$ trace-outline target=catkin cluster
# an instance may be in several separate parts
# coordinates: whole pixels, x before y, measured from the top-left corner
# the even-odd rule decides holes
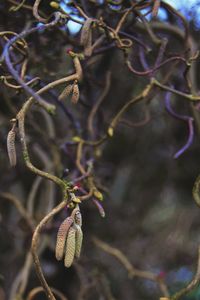
[[[62,92],[59,96],[59,100],[63,100],[71,94],[72,95],[71,100],[72,103],[75,104],[78,102],[80,94],[79,96],[79,87],[77,83],[77,81],[73,81],[75,82],[73,84],[69,84]]]
[[[56,249],[55,253],[56,259],[60,261],[64,258],[64,263],[65,267],[70,267],[72,264],[75,257],[79,259],[81,251],[83,237],[82,228],[81,230],[82,222],[82,218],[81,213],[79,209],[79,206],[72,211],[72,212],[71,216],[67,217],[61,224],[58,231],[57,236]]]

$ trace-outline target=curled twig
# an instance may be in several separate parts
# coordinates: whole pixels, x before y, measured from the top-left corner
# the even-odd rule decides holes
[[[42,229],[51,218],[66,206],[66,199],[65,199],[57,206],[47,215],[43,218],[37,226],[35,230],[32,238],[32,242],[31,251],[32,253],[35,266],[38,277],[47,296],[49,300],[56,300],[46,280],[42,271],[42,270],[38,255],[37,254],[37,250],[39,239],[39,235]]]
[[[194,119],[191,117],[183,115],[181,115],[175,112],[172,108],[170,102],[170,92],[166,93],[165,101],[165,105],[168,112],[174,117],[179,120],[181,120],[187,123],[188,125],[189,132],[188,134],[188,138],[186,144],[178,151],[174,154],[174,158],[176,159],[182,155],[191,145],[193,143],[194,135],[194,128],[193,123]]]
[[[43,288],[41,287],[36,287],[32,289],[29,293],[27,297],[27,300],[33,300],[37,294],[42,293],[40,292],[44,292]],[[62,300],[67,300],[67,299],[61,292],[54,288],[51,288],[52,292]]]
[[[93,239],[94,244],[101,249],[106,252],[112,255],[119,260],[124,267],[128,272],[130,278],[133,278],[134,276],[138,277],[143,278],[157,282],[163,295],[167,297],[169,296],[169,293],[166,285],[162,279],[161,279],[156,275],[151,272],[143,271],[135,268],[124,254],[118,249],[111,246],[106,243],[95,237]]]

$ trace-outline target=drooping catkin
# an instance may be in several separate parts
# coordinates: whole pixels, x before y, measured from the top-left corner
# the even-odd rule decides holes
[[[78,258],[80,257],[82,245],[83,237],[83,233],[81,227],[79,225],[75,225],[76,227],[76,238],[75,242],[76,240],[75,253],[75,257]]]
[[[81,41],[80,39],[81,45],[85,46],[84,47],[84,52],[85,56],[91,56],[92,52],[92,25],[93,19],[89,18],[85,21],[85,22],[82,28],[81,35]]]
[[[85,56],[91,56],[92,54],[92,49],[93,51],[92,44],[92,30],[90,29],[89,33],[88,40],[84,48],[84,52]]]
[[[66,242],[65,256],[64,263],[65,267],[70,267],[72,265],[74,258],[75,254],[76,240],[76,229],[73,225],[69,230]]]
[[[82,26],[80,41],[81,45],[85,46],[86,45],[87,45],[89,37],[89,35],[90,33],[93,20],[92,18],[88,18],[84,23],[83,28]]]
[[[79,92],[79,88],[77,83],[75,83],[73,87],[72,98],[71,99],[72,103],[76,104],[77,103],[79,99],[79,94],[80,96]]]
[[[60,99],[60,101],[65,99],[65,98],[69,96],[73,89],[73,85],[71,84],[69,84],[61,93],[58,98],[59,101]]]
[[[57,260],[61,260],[63,258],[65,250],[65,247],[67,235],[71,226],[73,223],[73,218],[71,217],[69,217],[65,219],[60,226],[58,231],[57,236],[56,248],[55,255]]]
[[[9,132],[7,138],[7,150],[10,164],[13,168],[16,164],[16,156],[15,141],[16,131],[15,133],[15,128],[13,125],[13,127]]]

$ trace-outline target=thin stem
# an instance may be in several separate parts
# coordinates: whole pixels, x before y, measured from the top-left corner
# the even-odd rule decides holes
[[[119,260],[124,267],[128,272],[129,278],[138,277],[143,278],[157,282],[157,283],[159,286],[161,291],[164,296],[168,297],[169,295],[169,293],[166,285],[163,280],[161,280],[158,276],[151,272],[140,270],[134,267],[130,261],[128,259],[120,250],[109,245],[103,241],[95,237],[93,239],[94,244],[104,251],[110,254]]]
[[[29,30],[26,30],[15,36],[5,45],[3,53],[1,60],[5,59],[5,61],[9,71],[12,75],[15,80],[23,87],[25,91],[33,97],[36,101],[41,102],[44,100],[37,94],[28,86],[27,85],[22,78],[20,78],[18,73],[14,68],[11,61],[10,57],[9,52],[10,47],[14,44],[19,40],[26,37],[28,35],[35,32],[40,30],[43,29],[43,30],[54,26],[59,22],[61,16],[60,13],[56,13],[55,15],[55,19],[51,22],[50,23],[41,25],[42,26],[35,27]]]
[[[37,256],[37,251],[39,240],[39,236],[43,228],[50,219],[59,212],[66,206],[67,202],[67,199],[65,194],[64,198],[65,199],[48,214],[43,218],[37,226],[35,230],[33,235],[32,240],[31,250],[37,274],[38,277],[40,281],[48,299],[52,300],[56,300],[43,274],[43,273],[38,255]]]
[[[181,298],[183,296],[187,294],[197,286],[200,282],[200,248],[199,246],[198,253],[198,260],[196,273],[194,277],[190,283],[185,287],[176,293],[172,296],[171,295],[170,300],[177,300]]]

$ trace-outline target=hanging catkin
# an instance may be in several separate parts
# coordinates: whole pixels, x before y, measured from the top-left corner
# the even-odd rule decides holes
[[[75,83],[73,87],[72,98],[71,99],[72,103],[76,104],[78,102],[79,98],[79,88],[77,83]]]
[[[76,227],[76,240],[75,253],[75,257],[79,258],[80,256],[82,245],[83,237],[83,233],[81,227],[79,225],[75,225]]]
[[[80,41],[81,45],[85,46],[86,45],[87,45],[90,33],[93,20],[94,19],[89,18],[87,19],[86,19],[82,28],[81,33]]]
[[[9,132],[7,138],[7,150],[10,164],[13,168],[16,164],[16,156],[15,141],[15,137],[16,135],[15,130],[15,126],[13,126],[13,127]]]
[[[84,52],[85,56],[91,56],[92,54],[92,49],[93,51],[92,46],[92,30],[90,29],[87,42],[84,48]]]
[[[57,260],[61,260],[63,258],[65,250],[65,245],[68,232],[73,222],[73,218],[71,217],[69,217],[65,219],[60,226],[57,234],[56,251],[55,255]]]
[[[65,254],[65,258],[64,263],[65,267],[70,267],[72,264],[74,259],[75,251],[76,243],[75,245],[76,233],[76,229],[73,225],[72,227],[70,227],[67,238],[66,245]]]
[[[60,101],[65,99],[65,98],[69,96],[73,89],[73,85],[71,84],[70,84],[62,91],[63,92],[59,95],[58,100],[60,100]]]
[[[82,46],[83,45],[84,47],[84,52],[85,56],[91,56],[92,52],[92,25],[93,19],[89,18],[85,21],[85,22],[82,28],[81,32],[81,36],[80,41]]]

